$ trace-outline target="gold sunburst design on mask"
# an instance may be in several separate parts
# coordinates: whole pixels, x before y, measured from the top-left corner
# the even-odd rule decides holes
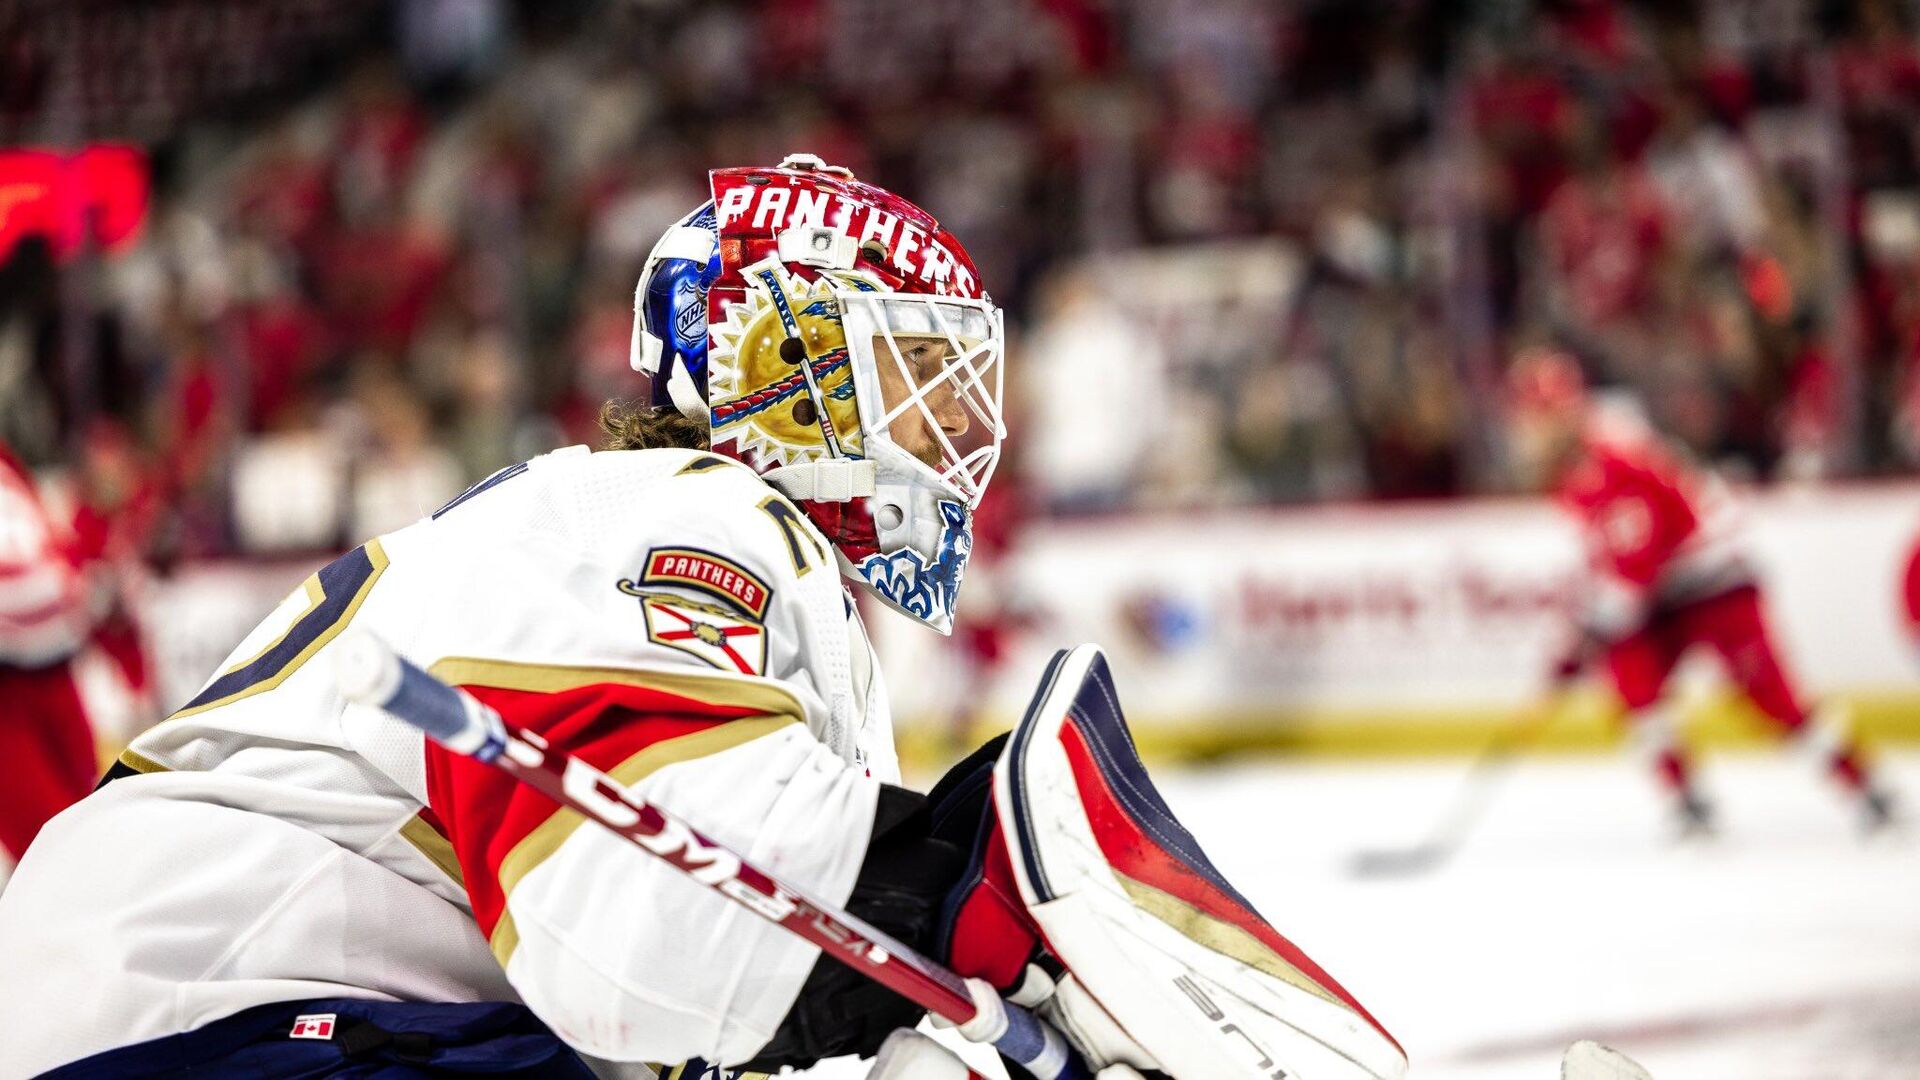
[[[862,443],[851,364],[838,301],[824,280],[810,282],[791,274],[775,261],[744,268],[742,275],[748,285],[743,300],[726,304],[724,321],[713,326],[709,376],[712,387],[712,441],[715,446],[731,443],[769,464],[782,465],[815,461],[829,455],[814,399],[798,364],[789,361],[782,348],[789,335],[779,305],[791,312],[826,407],[826,416],[844,454],[860,456]]]

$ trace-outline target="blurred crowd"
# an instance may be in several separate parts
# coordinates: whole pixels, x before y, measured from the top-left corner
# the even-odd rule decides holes
[[[1320,0],[970,0],[963,4],[844,0],[696,3],[683,0],[392,0],[386,3],[101,2],[34,19],[30,0],[0,4],[0,136],[17,147],[133,141],[152,163],[152,196],[139,234],[109,247],[18,240],[0,268],[0,437],[33,465],[63,465],[80,504],[155,558],[322,549],[401,525],[487,472],[564,442],[592,441],[598,404],[645,391],[627,365],[633,279],[655,238],[704,198],[704,169],[809,150],[923,203],[966,242],[1014,326],[1014,485],[1054,510],[1458,494],[1511,488],[1497,387],[1509,356],[1537,344],[1569,350],[1599,382],[1633,392],[1660,425],[1726,471],[1762,482],[1883,473],[1920,465],[1920,47],[1913,5],[1892,0],[1711,2]]]

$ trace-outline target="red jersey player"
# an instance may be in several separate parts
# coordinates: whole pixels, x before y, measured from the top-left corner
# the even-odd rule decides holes
[[[1556,488],[1559,505],[1579,522],[1589,552],[1589,572],[1572,645],[1556,667],[1555,683],[1567,682],[1591,661],[1604,667],[1627,712],[1636,744],[1645,751],[1687,832],[1710,827],[1710,808],[1695,788],[1687,755],[1660,698],[1682,655],[1697,644],[1715,651],[1732,680],[1773,723],[1808,749],[1859,805],[1868,828],[1883,827],[1891,818],[1891,801],[1836,707],[1811,711],[1789,680],[1768,631],[1759,584],[1737,546],[1729,497],[1716,479],[1695,466],[1635,418],[1612,415],[1590,402],[1578,364],[1563,353],[1541,349],[1520,355],[1509,372],[1514,434],[1520,458],[1539,480]]]
[[[0,444],[0,759],[8,762],[10,781],[0,789],[0,882],[47,820],[88,793],[98,775],[94,744],[69,661],[84,639],[87,623],[79,575],[70,552],[62,545],[23,466]]]

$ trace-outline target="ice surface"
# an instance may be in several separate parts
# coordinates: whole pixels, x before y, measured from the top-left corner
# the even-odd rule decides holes
[[[1658,1080],[1868,1080],[1920,1077],[1920,828],[1863,843],[1850,807],[1796,755],[1709,757],[1702,777],[1722,816],[1721,834],[1707,843],[1673,844],[1648,782],[1630,758],[1523,759],[1458,858],[1422,877],[1356,880],[1346,871],[1356,849],[1414,842],[1465,772],[1465,762],[1346,765],[1265,761],[1155,774],[1171,804],[1223,870],[1276,925],[1345,984],[1409,1048],[1416,1077],[1551,1080],[1564,1046],[1582,1036],[1612,1045],[1642,1061]],[[1920,804],[1920,754],[1884,757],[1910,815]]]
[[[1361,767],[1251,765],[1164,778],[1166,795],[1222,868],[1274,923],[1331,971],[1402,1040],[1420,1077],[1553,1078],[1559,1053],[1575,1038],[1592,1037],[1635,1056],[1659,1078],[1767,1080],[1920,1076],[1920,838],[1912,833],[1862,843],[1850,807],[1798,757],[1786,754],[1708,759],[1702,776],[1722,815],[1721,836],[1708,843],[1675,845],[1644,776],[1630,758],[1520,761],[1487,817],[1456,859],[1421,878],[1357,881],[1344,875],[1352,849],[1416,839],[1459,780],[1465,764]],[[1920,758],[1905,756],[1886,762],[1901,789],[1920,795]]]

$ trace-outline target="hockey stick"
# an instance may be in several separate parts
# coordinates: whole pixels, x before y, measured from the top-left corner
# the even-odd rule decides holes
[[[1090,1073],[1057,1032],[1024,1009],[1006,1001],[984,980],[965,979],[847,912],[809,898],[764,873],[662,809],[626,792],[616,781],[576,757],[550,749],[539,735],[507,725],[495,710],[405,660],[379,639],[362,631],[338,641],[337,676],[342,694],[350,701],[380,708],[419,730],[452,751],[492,765],[678,868],[692,878],[819,947],[822,951],[954,1025],[963,1038],[991,1045],[1041,1080],[1089,1080]]]
[[[1454,854],[1482,817],[1519,749],[1532,741],[1558,715],[1558,694],[1533,704],[1514,721],[1495,734],[1475,760],[1448,807],[1428,836],[1412,847],[1361,851],[1353,857],[1351,872],[1358,877],[1404,876],[1433,870]]]

